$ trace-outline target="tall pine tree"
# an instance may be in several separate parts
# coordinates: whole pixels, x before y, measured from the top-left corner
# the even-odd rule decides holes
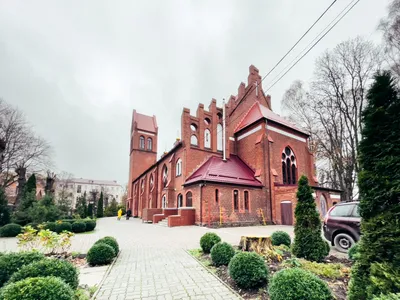
[[[398,92],[390,72],[383,72],[377,74],[367,95],[368,103],[363,113],[363,123],[362,138],[359,148],[359,157],[361,170],[359,174],[360,212],[362,219],[361,229],[362,237],[359,248],[360,255],[353,267],[350,285],[349,300],[356,300],[371,299],[376,295],[400,292],[400,100]]]
[[[3,188],[1,186],[0,188],[0,227],[10,223],[10,212],[8,206],[8,202]]]
[[[87,215],[89,218],[93,218],[93,205],[94,204],[90,203],[89,202],[87,211]]]
[[[28,180],[25,186],[25,194],[34,192],[35,196],[36,194],[36,177],[34,173],[28,178]]]
[[[97,211],[97,215],[96,213],[97,218],[99,218],[103,217],[104,213],[103,202],[104,201],[103,198],[103,192],[101,192],[99,202],[98,200]]]
[[[299,180],[298,185],[297,197],[298,201],[295,210],[295,215],[296,221],[294,230],[295,238],[293,248],[293,254],[299,257],[314,261],[320,261],[329,254],[329,246],[326,241],[323,240],[321,230],[321,222],[318,211],[317,213],[315,200],[312,194],[313,192],[310,186],[309,186],[307,177],[303,175]]]

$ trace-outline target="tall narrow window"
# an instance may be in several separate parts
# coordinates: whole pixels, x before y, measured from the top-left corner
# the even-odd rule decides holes
[[[234,195],[234,210],[238,210],[239,208],[239,197],[238,190],[234,190],[233,195],[234,193],[233,197]]]
[[[168,182],[168,169],[165,164],[163,168],[162,177],[163,187],[166,187]]]
[[[166,208],[167,206],[167,202],[166,195],[163,195],[162,200],[162,208]]]
[[[177,207],[179,208],[183,206],[183,198],[182,194],[178,194],[177,201]]]
[[[152,174],[150,177],[149,183],[150,189],[151,190],[152,190],[154,186],[154,179]]]
[[[215,191],[215,200],[216,204],[219,204],[219,191],[217,188]]]
[[[282,153],[282,172],[283,184],[296,184],[297,180],[297,166],[296,159],[295,155],[293,151],[290,147],[286,147]]]
[[[148,138],[147,141],[147,150],[152,150],[152,138]]]
[[[176,176],[181,176],[182,174],[182,160],[179,158],[176,163]]]
[[[145,138],[142,136],[140,136],[139,145],[140,149],[145,149]]]
[[[192,192],[188,192],[187,194],[186,192],[186,207],[192,207]]]
[[[196,136],[194,135],[192,135],[191,138],[191,145],[193,145],[197,146],[198,144],[198,140]]]
[[[245,210],[247,210],[248,212],[249,208],[249,193],[248,191],[244,191],[244,206]]]
[[[211,148],[211,134],[209,129],[205,129],[204,134],[204,147],[207,148]]]
[[[223,151],[223,126],[221,124],[217,124],[217,150],[219,151]]]

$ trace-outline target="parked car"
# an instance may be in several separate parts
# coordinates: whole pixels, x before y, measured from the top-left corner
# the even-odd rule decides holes
[[[324,222],[323,229],[325,238],[340,252],[347,252],[355,243],[359,241],[360,237],[360,230],[361,218],[358,210],[359,206],[359,202],[343,202],[345,203],[340,203],[330,208],[325,217]]]

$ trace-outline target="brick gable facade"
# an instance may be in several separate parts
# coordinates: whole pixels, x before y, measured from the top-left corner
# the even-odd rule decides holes
[[[296,203],[296,182],[300,175],[305,174],[314,187],[316,200],[322,215],[335,202],[340,201],[339,191],[335,191],[319,188],[315,175],[313,154],[308,149],[308,134],[272,112],[270,96],[264,94],[258,69],[250,65],[247,85],[240,83],[237,96],[231,96],[225,107],[225,120],[226,124],[225,147],[226,161],[223,160],[223,107],[217,107],[216,100],[212,99],[207,111],[203,104],[199,104],[195,115],[191,115],[190,110],[183,107],[181,119],[181,138],[176,141],[172,149],[156,161],[158,130],[155,117],[144,116],[134,111],[132,121],[130,159],[130,174],[128,188],[128,205],[134,216],[146,218],[156,222],[168,216],[169,224],[187,225],[185,220],[191,220],[200,225],[215,225],[258,224],[264,221],[277,224],[288,224],[294,222],[294,210]],[[152,148],[148,149],[147,139],[152,139]],[[193,217],[185,217],[191,213],[188,207],[192,207]],[[143,138],[145,142],[143,149]]]

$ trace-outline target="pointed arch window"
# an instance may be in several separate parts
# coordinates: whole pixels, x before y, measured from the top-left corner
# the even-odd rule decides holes
[[[196,136],[197,135],[192,135],[191,138],[191,145],[193,145],[197,146],[198,144],[198,140]]]
[[[176,163],[176,176],[181,176],[182,174],[182,160],[179,158]]]
[[[150,177],[149,183],[150,189],[151,190],[152,190],[154,186],[154,179],[152,174]]]
[[[139,141],[139,145],[140,149],[145,149],[145,140],[144,136],[140,136]]]
[[[183,198],[182,194],[178,194],[177,199],[177,207],[179,208],[183,206]]]
[[[162,177],[163,187],[165,188],[167,186],[168,180],[168,169],[166,165],[164,165],[162,173]]]
[[[207,148],[211,148],[211,133],[209,129],[205,129],[204,134],[204,147]]]
[[[281,156],[282,158],[282,170],[283,184],[296,184],[297,180],[297,164],[295,155],[293,151],[290,147],[285,147],[284,151],[283,151]]]
[[[186,207],[192,207],[192,192],[187,192],[186,195]]]
[[[152,150],[153,146],[152,148],[153,145],[152,140],[153,139],[149,137],[147,140],[147,150]]]

